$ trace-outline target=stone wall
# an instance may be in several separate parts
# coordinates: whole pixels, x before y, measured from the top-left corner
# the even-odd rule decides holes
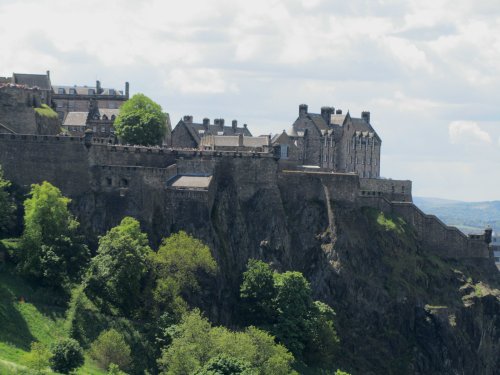
[[[412,202],[412,182],[408,180],[376,179],[360,178],[360,189],[362,195],[382,195],[390,201]]]
[[[0,133],[9,133],[13,132],[19,134],[38,134],[37,130],[35,114],[33,107],[41,105],[41,96],[39,90],[8,86],[4,86],[0,88]],[[11,131],[7,130],[6,128],[10,129]]]
[[[361,196],[358,200],[359,207],[371,207],[376,208],[384,212],[394,214],[403,218],[407,224],[411,225],[415,230],[420,240],[427,248],[443,258],[489,258],[490,256],[488,245],[485,241],[484,236],[479,236],[471,237],[464,234],[456,228],[448,226],[434,215],[427,215],[411,202],[389,202],[385,197],[379,197]]]
[[[0,162],[5,172],[5,176],[25,190],[29,190],[31,184],[48,181],[58,187],[68,196],[76,197],[90,190],[91,179],[88,160],[90,151],[84,146],[82,138],[49,136],[25,135],[0,134]]]

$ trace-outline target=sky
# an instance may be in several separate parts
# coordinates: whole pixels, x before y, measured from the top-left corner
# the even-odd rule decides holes
[[[500,2],[496,0],[354,0],[348,1],[326,0],[108,0],[104,1],[90,0],[0,0],[0,76],[10,76],[12,72],[43,73],[50,69],[52,84],[93,85],[98,78],[104,87],[124,88],[124,81],[130,81],[131,93],[144,93],[160,104],[170,115],[174,126],[183,115],[193,115],[195,120],[221,118],[246,123],[254,135],[277,133],[290,127],[298,115],[298,104],[308,104],[310,112],[319,113],[321,106],[332,106],[359,118],[363,110],[370,110],[372,124],[382,139],[381,175],[388,178],[413,180],[413,195],[471,201],[500,200]]]

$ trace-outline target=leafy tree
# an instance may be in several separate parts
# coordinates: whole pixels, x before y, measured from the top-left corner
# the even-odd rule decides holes
[[[11,185],[10,181],[4,179],[3,171],[0,165],[0,238],[1,238],[8,234],[13,227],[15,219],[14,215],[16,207],[8,191],[8,190]]]
[[[141,304],[141,298],[149,265],[148,258],[152,252],[148,244],[147,235],[141,232],[140,225],[136,219],[129,217],[125,217],[118,226],[114,227],[99,239],[99,247],[96,255],[91,261],[85,281],[84,293],[97,305],[111,312],[110,308],[114,306],[127,316],[134,315]]]
[[[118,331],[111,329],[107,331],[103,331],[95,341],[91,344],[90,353],[91,357],[96,360],[100,367],[107,370],[111,364],[114,364],[123,370],[127,368],[131,362],[131,350],[129,346],[125,341],[124,337]]]
[[[53,354],[52,358],[50,359],[51,367],[54,371],[64,374],[69,374],[74,370],[80,367],[84,364],[84,356],[82,348],[76,340],[70,338],[66,338],[59,341],[52,346],[51,350]]]
[[[249,364],[236,358],[223,354],[221,354],[211,359],[205,366],[194,373],[194,375],[235,375],[239,374],[250,375],[257,375],[258,373],[251,370]]]
[[[114,127],[119,138],[125,143],[143,145],[154,145],[161,144],[167,130],[166,123],[166,116],[162,111],[161,106],[142,94],[136,94],[129,100],[124,103],[120,109],[119,114],[114,123]]]
[[[318,301],[313,301],[310,285],[300,272],[273,273],[270,266],[260,261],[249,260],[247,270],[243,275],[243,280],[240,290],[240,295],[247,324],[254,324],[270,332],[298,358],[312,365],[327,368],[332,366],[338,344],[338,339],[334,325],[334,311],[327,305]]]
[[[258,260],[250,259],[247,265],[247,270],[243,274],[243,281],[240,290],[240,296],[244,305],[243,308],[246,314],[246,319],[250,324],[263,325],[267,323],[272,323],[275,317],[275,308],[274,303],[276,296],[276,289],[274,283],[274,279],[273,272],[268,264]]]
[[[108,370],[107,375],[127,375],[126,373],[121,370],[120,369],[117,365],[112,363],[111,365],[110,363]]]
[[[63,197],[59,189],[44,181],[41,185],[32,185],[30,196],[24,203],[25,210],[24,221],[24,230],[22,241],[19,267],[22,273],[41,280],[48,285],[59,287],[71,280],[77,280],[82,270],[89,258],[89,251],[82,237],[77,232],[79,224],[69,211],[68,206],[70,199]]]
[[[152,255],[152,261],[155,272],[156,284],[153,295],[158,311],[168,311],[178,317],[186,310],[186,304],[182,296],[195,292],[199,292],[201,288],[198,279],[203,272],[209,275],[214,275],[217,269],[217,265],[210,252],[210,249],[200,241],[182,231],[172,235],[164,240],[157,253]]]
[[[45,369],[47,369],[50,365],[50,361],[52,354],[46,346],[39,342],[31,342],[31,351],[24,355],[24,361],[29,368],[33,370],[37,374],[43,374]]]
[[[295,374],[291,367],[293,356],[282,346],[274,342],[274,338],[267,333],[256,328],[250,328],[243,332],[234,332],[222,327],[212,327],[208,320],[200,316],[200,312],[196,310],[185,315],[170,346],[163,351],[163,355],[158,362],[163,374],[173,375],[188,374],[201,370],[212,361],[212,367],[217,360],[213,359],[223,355],[248,364],[246,371],[254,371],[245,373],[256,373],[266,375],[276,375]]]

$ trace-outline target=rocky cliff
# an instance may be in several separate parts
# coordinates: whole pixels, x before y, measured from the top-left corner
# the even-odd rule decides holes
[[[337,325],[341,341],[338,366],[355,374],[499,374],[500,363],[500,275],[489,258],[466,259],[440,258],[434,250],[425,247],[425,237],[398,217],[364,206],[356,199],[359,182],[352,176],[288,175],[279,172],[277,162],[272,158],[230,156],[207,160],[207,164],[213,166],[213,179],[207,190],[174,190],[164,182],[174,162],[179,163],[179,171],[197,160],[183,160],[144,149],[115,151],[111,148],[86,147],[79,139],[64,138],[45,141],[6,137],[0,139],[0,161],[8,178],[25,190],[30,183],[48,179],[73,199],[72,206],[89,238],[94,238],[118,223],[125,214],[138,218],[155,246],[165,236],[182,229],[206,242],[211,248],[220,268],[210,294],[192,297],[192,302],[203,307],[214,321],[230,325],[237,323],[239,283],[248,258],[259,258],[271,263],[278,270],[300,270],[310,280],[317,299],[329,303],[337,313]]]
[[[259,258],[272,263],[277,270],[301,270],[311,282],[317,298],[330,304],[337,312],[337,324],[342,343],[338,366],[356,374],[498,374],[500,367],[500,276],[489,259],[443,259],[424,246],[416,231],[399,217],[386,214],[372,208],[362,207],[349,199],[351,190],[346,182],[333,189],[314,176],[304,179],[279,174],[273,161],[246,159],[224,159],[215,166],[212,191],[196,195],[172,196],[178,192],[163,193],[152,185],[130,190],[128,198],[120,198],[114,193],[94,193],[91,202],[87,198],[82,220],[87,215],[94,224],[102,228],[112,225],[123,215],[139,216],[155,241],[182,228],[209,244],[220,266],[219,276],[212,295],[194,297],[192,302],[204,307],[215,321],[230,325],[237,321],[238,287],[248,258]]]

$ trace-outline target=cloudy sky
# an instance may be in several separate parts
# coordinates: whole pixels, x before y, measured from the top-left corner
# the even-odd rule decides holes
[[[296,118],[300,102],[308,104],[310,112],[318,112],[323,104],[340,108],[358,117],[363,110],[371,111],[372,122],[382,139],[382,176],[413,180],[414,195],[474,201],[500,199],[500,2],[496,0],[367,0],[363,1],[303,0],[109,0],[105,1],[89,0],[0,0],[0,77],[16,72],[42,73],[50,69],[53,84],[94,84],[98,78],[105,87],[123,88],[125,80],[130,82],[132,93],[142,92],[159,102],[170,115],[174,124],[185,114],[193,115],[195,119],[220,117],[248,124],[254,135],[275,133],[289,127]]]

